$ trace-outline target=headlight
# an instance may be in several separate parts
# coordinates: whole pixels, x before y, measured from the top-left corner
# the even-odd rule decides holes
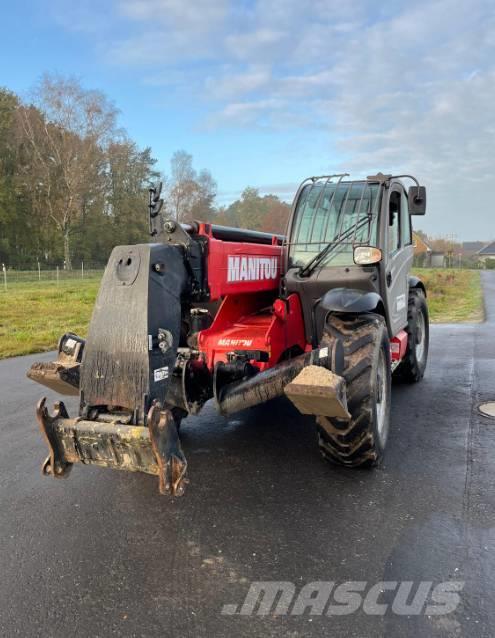
[[[363,246],[359,246],[354,248],[354,252],[353,257],[355,264],[360,265],[368,265],[377,263],[381,261],[382,257],[382,251],[375,247]]]

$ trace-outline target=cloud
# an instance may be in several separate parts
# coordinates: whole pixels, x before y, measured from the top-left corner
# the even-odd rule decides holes
[[[243,72],[236,73],[231,70],[222,75],[208,75],[204,84],[208,95],[217,100],[237,98],[246,94],[257,92],[267,88],[272,81],[270,68],[259,66],[254,66]]]
[[[268,56],[271,60],[278,55],[282,48],[281,46],[288,37],[288,33],[282,30],[263,27],[252,31],[241,32],[227,36],[225,42],[227,51],[240,60],[254,60],[259,61],[264,59]]]
[[[124,37],[117,35],[110,39],[107,48],[107,56],[112,62],[122,65],[163,65],[180,64],[185,61],[203,59],[213,59],[217,57],[217,45],[223,39],[229,12],[228,0],[196,0],[193,4],[182,0],[116,0],[115,5],[115,14],[118,21],[118,31],[129,33]]]
[[[228,4],[226,0],[197,0],[191,3],[180,0],[124,0],[117,5],[119,13],[133,20],[142,21],[148,24],[151,22],[155,24],[159,23],[173,27],[181,26],[184,30],[202,32],[209,29],[214,25],[222,23],[228,13]]]
[[[328,152],[338,159],[336,169],[345,168],[363,175],[377,171],[415,171],[431,188],[433,205],[445,216],[456,216],[460,228],[464,212],[458,202],[471,202],[480,227],[490,205],[477,185],[482,178],[488,181],[484,192],[495,192],[493,162],[495,139],[495,21],[492,0],[421,0],[415,3],[391,0],[377,4],[368,0],[263,0],[248,2],[209,0],[187,3],[182,0],[115,0],[113,7],[114,22],[105,35],[104,53],[107,61],[126,66],[130,64],[152,70],[155,86],[180,77],[191,98],[205,106],[204,124],[211,128],[239,128],[296,132],[319,130],[328,137]],[[86,21],[90,12],[77,9]]]
[[[414,173],[428,185],[430,192],[430,209],[438,218],[429,223],[436,229],[456,227],[467,233],[495,235],[495,225],[483,231],[493,214],[484,193],[494,189],[495,99],[494,17],[489,3],[461,4],[443,0],[413,6],[352,31],[335,29],[326,44],[319,36],[305,57],[302,42],[310,40],[309,29],[302,27],[301,39],[286,72],[274,66],[272,70],[273,80],[260,97],[238,110],[233,103],[223,107],[221,114],[226,125],[232,126],[235,117],[239,126],[253,126],[262,121],[279,120],[281,111],[296,113],[304,110],[311,115],[312,126],[326,126],[337,156],[342,158],[336,167],[362,176],[378,170]],[[306,58],[309,68],[297,72],[297,63]],[[313,63],[317,53],[325,63]]]
[[[218,126],[226,126],[230,125],[261,129],[268,128],[277,128],[277,119],[285,116],[285,105],[284,101],[274,98],[263,99],[248,101],[228,102],[221,111],[216,113],[209,118],[208,123],[209,128],[214,128]]]

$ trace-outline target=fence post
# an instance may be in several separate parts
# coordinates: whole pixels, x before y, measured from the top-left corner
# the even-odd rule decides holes
[[[41,280],[41,274],[40,263],[38,260],[37,264],[38,268],[38,278],[40,282]]]
[[[81,278],[84,279],[84,263],[85,262],[81,261]]]
[[[2,263],[2,267],[4,280],[4,287],[6,291],[7,289],[7,271],[4,263]]]
[[[56,276],[57,286],[59,283],[59,267],[57,264],[56,269]]]

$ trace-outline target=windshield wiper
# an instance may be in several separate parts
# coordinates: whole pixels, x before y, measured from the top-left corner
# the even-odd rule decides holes
[[[354,234],[362,227],[370,222],[370,215],[362,219],[353,226],[350,227],[339,236],[337,236],[331,241],[313,258],[305,265],[300,267],[298,273],[299,277],[309,277],[328,255],[330,254],[347,239]]]

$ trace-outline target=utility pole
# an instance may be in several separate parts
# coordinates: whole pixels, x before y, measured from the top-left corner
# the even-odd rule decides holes
[[[448,267],[452,269],[455,265],[454,248],[455,244],[455,240],[457,236],[452,231],[448,237],[449,242],[450,246],[448,250]]]

